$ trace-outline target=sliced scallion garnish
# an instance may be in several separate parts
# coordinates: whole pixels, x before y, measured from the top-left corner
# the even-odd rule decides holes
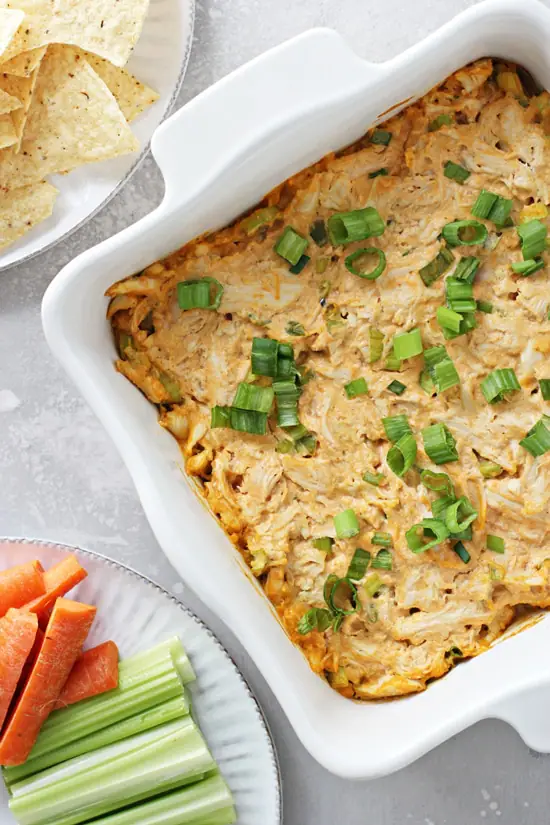
[[[503,401],[508,393],[521,390],[521,386],[513,369],[507,368],[493,370],[481,383],[481,390],[487,402],[491,404]]]
[[[402,367],[402,363],[400,359],[397,358],[393,355],[389,355],[386,360],[384,367],[385,370],[392,371],[400,371]]]
[[[517,227],[517,231],[520,238],[523,257],[525,261],[536,258],[543,252],[546,246],[547,226],[537,219],[533,219]]]
[[[310,260],[310,256],[302,254],[299,259],[297,263],[289,267],[289,271],[293,274],[299,274],[305,267]]]
[[[477,307],[477,303],[473,296],[473,286],[466,281],[452,277],[448,277],[445,284],[447,304],[449,308],[459,313],[470,312],[476,311]]]
[[[372,485],[377,487],[381,485],[384,481],[385,477],[383,473],[377,473],[365,472],[362,477],[365,482]]]
[[[381,549],[377,554],[372,560],[371,564],[371,568],[376,569],[392,570],[393,564],[393,560],[391,552],[387,549]]]
[[[455,270],[453,277],[458,280],[464,281],[471,284],[473,283],[476,274],[481,262],[480,259],[475,256],[464,256],[459,261]]]
[[[278,359],[279,345],[277,341],[269,338],[258,338],[254,337],[252,343],[251,364],[252,374],[273,377],[277,377],[277,363]]]
[[[253,234],[258,228],[272,222],[277,216],[279,214],[279,210],[277,206],[271,206],[258,209],[242,221],[242,226],[245,232],[249,235]]]
[[[224,406],[214,405],[211,410],[211,428],[230,428],[231,425],[230,420],[230,412],[231,408],[228,406]]]
[[[459,334],[460,330],[460,326],[463,319],[461,314],[458,313],[447,307],[441,306],[437,308],[436,315],[438,323],[443,330],[447,329],[454,333]]]
[[[442,113],[435,118],[429,123],[428,127],[428,131],[431,132],[438,131],[442,126],[447,125],[452,125],[453,121],[451,115],[444,113]]]
[[[384,334],[371,326],[369,329],[369,363],[373,363],[379,360],[383,353]]]
[[[445,512],[456,500],[454,493],[451,495],[442,495],[433,501],[431,508],[433,517],[438,520],[445,521]]]
[[[387,391],[388,390],[396,395],[400,396],[404,393],[406,389],[406,385],[397,380],[393,380],[387,387]]]
[[[375,207],[367,207],[363,209],[333,214],[327,222],[330,239],[333,246],[346,245],[353,242],[382,235],[385,229],[385,224]]]
[[[549,418],[546,416],[539,420],[523,439],[520,440],[519,444],[529,451],[533,457],[540,457],[550,450],[550,429],[547,423]]]
[[[345,258],[345,266],[351,273],[364,279],[371,280],[377,279],[384,271],[386,267],[386,257],[384,253],[381,249],[374,247],[369,247],[356,250],[350,255]],[[365,268],[358,262],[375,256],[376,260],[372,268]]]
[[[500,196],[498,196],[496,201],[491,210],[489,218],[497,227],[502,227],[508,224],[513,204],[513,200],[504,198]]]
[[[469,178],[471,173],[464,167],[451,161],[447,161],[444,165],[444,176],[461,184],[462,184]]]
[[[286,326],[285,330],[288,335],[299,336],[305,336],[305,330],[302,324],[298,322],[294,321],[289,321]]]
[[[542,398],[546,401],[550,401],[550,379],[539,379],[539,385]]]
[[[309,232],[310,236],[317,246],[322,247],[328,243],[328,235],[326,225],[324,219],[317,219],[310,225]]]
[[[392,137],[392,133],[388,131],[380,129],[375,129],[371,136],[371,143],[375,144],[388,146],[391,141]]]
[[[460,329],[458,333],[446,327],[443,328],[443,333],[446,340],[454,339],[460,335],[466,334],[477,326],[476,315],[473,313],[466,312],[461,314],[462,319],[460,325]]]
[[[443,346],[438,346],[430,348],[424,352],[426,366],[433,383],[433,387],[440,393],[444,392],[460,383],[460,378],[452,360]]]
[[[353,537],[359,534],[360,530],[359,520],[354,510],[349,508],[334,516],[334,525],[337,537],[340,539],[349,538]]]
[[[415,461],[417,452],[417,445],[414,436],[410,433],[406,433],[392,446],[388,452],[386,460],[389,467],[398,477],[402,477],[413,465]]]
[[[426,488],[444,495],[454,497],[454,487],[451,479],[449,475],[444,473],[437,473],[429,469],[423,469],[420,474],[421,481]]]
[[[390,533],[386,532],[376,531],[373,535],[371,539],[372,544],[385,547],[392,547],[392,538]]]
[[[232,406],[239,409],[252,410],[265,413],[269,413],[273,403],[274,395],[274,391],[272,387],[261,387],[243,382],[238,386]]]
[[[470,563],[471,557],[469,553],[464,545],[462,541],[458,541],[453,546],[454,551],[465,564]]]
[[[436,392],[434,383],[432,377],[427,369],[423,369],[420,373],[419,378],[419,382],[420,386],[427,395],[433,396]]]
[[[308,247],[308,241],[291,226],[287,226],[274,245],[274,250],[278,254],[292,265],[296,265]]]
[[[380,589],[382,587],[383,583],[378,574],[375,574],[370,576],[364,583],[362,588],[365,594],[369,598],[373,598]]]
[[[444,522],[436,519],[425,518],[419,523],[414,525],[406,532],[405,536],[409,549],[416,553],[424,552],[440,544],[449,537],[449,533]]]
[[[479,469],[482,476],[487,479],[495,478],[502,474],[503,468],[500,464],[488,461],[483,461],[479,463]]]
[[[373,179],[380,176],[388,176],[389,172],[387,168],[383,167],[369,173],[368,178]]]
[[[429,458],[437,465],[453,462],[458,460],[458,454],[456,448],[456,441],[444,423],[437,423],[427,427],[422,430],[422,435],[424,443],[424,449]]]
[[[357,581],[363,578],[371,560],[371,553],[361,548],[356,548],[356,549],[350,563],[346,574],[346,578]]]
[[[331,625],[333,617],[329,610],[322,608],[314,608],[309,609],[301,618],[297,625],[298,634],[305,635],[316,629],[323,633]]]
[[[454,261],[454,257],[451,251],[447,247],[443,247],[434,259],[419,270],[419,274],[425,286],[429,287],[451,266]]]
[[[467,529],[468,526],[473,523],[479,514],[472,505],[467,497],[463,496],[445,510],[445,523],[450,534],[455,534]]]
[[[177,296],[179,308],[185,311],[195,309],[217,310],[221,304],[224,288],[218,280],[208,277],[197,279],[193,279],[180,282],[177,285]]]
[[[337,578],[331,582],[331,586],[328,589],[328,597],[327,602],[332,612],[336,614],[346,615],[350,615],[358,611],[360,604],[357,589],[353,583],[347,576],[343,578]]]
[[[267,431],[267,414],[252,410],[245,410],[232,407],[230,410],[230,421],[231,429],[238,431],[256,435],[265,435]]]
[[[392,443],[396,443],[404,435],[412,433],[406,414],[398,414],[400,415],[391,416],[382,418],[384,429],[388,438]]]
[[[488,314],[492,313],[494,308],[492,303],[487,301],[481,300],[477,300],[477,310],[484,313]]]
[[[480,222],[473,220],[459,220],[447,224],[443,227],[442,234],[447,243],[452,246],[477,245],[484,243],[488,236],[487,228]]]
[[[407,332],[395,334],[393,341],[393,356],[401,361],[414,357],[422,353],[423,349],[422,339],[420,329],[415,328]]]
[[[505,552],[505,543],[502,538],[492,534],[488,534],[486,538],[486,545],[488,550],[502,554]]]
[[[482,188],[474,204],[471,209],[471,214],[477,218],[488,219],[491,211],[497,200],[498,195]]]
[[[511,267],[514,272],[523,276],[524,277],[529,277],[545,267],[545,262],[539,258],[533,258],[518,262],[512,263]]]
[[[327,553],[331,552],[334,541],[331,537],[324,536],[313,539],[312,543],[315,548],[323,552]]]
[[[357,397],[368,393],[368,386],[366,380],[362,377],[361,377],[346,384],[344,388],[348,399],[352,399]]]

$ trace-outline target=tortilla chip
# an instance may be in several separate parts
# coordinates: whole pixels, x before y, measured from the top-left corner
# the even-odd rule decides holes
[[[13,121],[10,113],[0,115],[0,149],[5,149],[6,147],[10,147],[17,143],[17,135]]]
[[[4,114],[10,112],[14,110],[22,107],[21,101],[16,97],[6,91],[2,88],[1,77],[0,75],[0,114]]]
[[[2,56],[6,61],[23,52],[53,43],[74,45],[105,58],[118,66],[123,66],[127,61],[140,35],[149,4],[148,0],[63,0],[0,0],[0,9],[22,9],[25,13],[25,23],[13,38]]]
[[[75,49],[78,55],[86,60],[107,86],[115,98],[127,121],[130,122],[134,119],[145,109],[156,101],[159,96],[157,92],[141,82],[124,68],[119,68],[106,60],[91,53],[79,49]]]
[[[58,45],[49,47],[40,69],[25,128],[24,138],[19,153],[10,148],[0,154],[0,187],[7,191],[41,181],[46,175],[62,171],[69,171],[80,165],[110,158],[136,151],[139,146],[112,94],[86,61],[80,59],[70,50]]]
[[[33,186],[23,187],[12,191],[2,196],[0,200],[0,248],[6,247],[27,232],[37,224],[51,215],[58,191],[52,185],[44,180]]]
[[[29,77],[40,64],[46,51],[46,47],[40,47],[20,54],[15,57],[0,64],[0,72],[5,73],[19,77]]]
[[[18,77],[4,74],[0,76],[0,90],[14,96],[20,103],[20,107],[16,111],[12,111],[11,115],[17,138],[17,142],[15,146],[15,151],[19,151],[32,98],[38,75],[38,67],[30,77]]]
[[[0,9],[0,54],[1,56],[10,45],[24,17],[23,11],[6,8],[3,2]]]

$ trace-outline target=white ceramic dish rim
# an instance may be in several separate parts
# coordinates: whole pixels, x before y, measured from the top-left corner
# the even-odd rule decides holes
[[[328,769],[347,778],[371,778],[393,772],[480,719],[497,716],[511,722],[534,749],[550,750],[550,731],[532,713],[540,687],[550,685],[550,666],[537,653],[550,636],[550,622],[546,620],[458,668],[421,694],[391,702],[356,704],[339,696],[310,671],[303,657],[288,640],[259,589],[253,590],[241,559],[182,478],[181,460],[172,438],[158,427],[155,412],[111,366],[114,350],[107,323],[99,317],[107,305],[99,292],[119,277],[137,271],[201,232],[221,226],[258,201],[270,188],[331,150],[352,142],[397,102],[418,97],[461,65],[488,54],[516,60],[530,69],[550,88],[550,56],[544,46],[550,36],[550,11],[535,0],[488,0],[466,12],[400,56],[380,65],[369,64],[354,55],[335,31],[313,30],[268,52],[208,89],[168,120],[153,137],[152,150],[166,181],[166,198],[152,214],[68,264],[51,285],[42,304],[44,328],[50,346],[112,436],[132,476],[148,518],[166,555],[189,585],[235,632],[266,678],[306,748]],[[530,690],[529,709],[517,699]],[[216,570],[216,577],[204,576],[204,568]]]
[[[128,182],[143,163],[150,150],[150,140],[143,147],[134,163],[119,182],[107,196],[86,216],[62,235],[48,243],[44,247],[35,250],[15,261],[4,265],[0,262],[0,273],[25,263],[50,250],[58,244],[66,240],[96,216],[106,207]],[[195,0],[188,0],[189,4],[188,16],[189,24],[189,32],[179,74],[171,96],[162,113],[160,119],[161,124],[167,119],[173,108],[182,87],[191,55],[195,23]],[[91,175],[94,170],[90,170]]]
[[[200,627],[210,640],[227,659],[241,683],[243,688],[256,711],[260,723],[263,727],[268,744],[274,771],[277,778],[276,796],[277,800],[276,820],[282,824],[283,820],[282,791],[282,782],[280,765],[269,723],[262,709],[248,683],[229,652],[205,623],[192,611],[188,608],[177,598],[156,582],[147,576],[139,572],[129,565],[119,562],[98,552],[85,549],[77,545],[67,545],[63,543],[35,538],[11,537],[0,537],[0,545],[5,542],[51,548],[101,560],[107,566],[124,571],[152,588],[173,604],[190,619]]]

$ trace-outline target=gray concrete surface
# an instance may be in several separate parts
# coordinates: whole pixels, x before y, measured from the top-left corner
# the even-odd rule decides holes
[[[207,621],[229,649],[249,681],[268,716],[281,760],[285,799],[285,825],[453,825],[475,825],[493,822],[502,825],[541,825],[547,821],[550,795],[547,779],[550,760],[529,752],[516,733],[504,724],[486,720],[396,775],[370,783],[352,784],[329,775],[312,760],[299,743],[263,679],[235,639],[184,586],[162,554],[148,526],[129,477],[106,434],[52,358],[42,336],[39,313],[41,299],[46,286],[64,264],[89,247],[145,215],[160,201],[164,186],[152,161],[148,159],[121,194],[79,232],[33,261],[0,274],[0,534],[44,538],[79,544],[127,563],[163,584]],[[314,25],[329,25],[340,31],[358,53],[373,61],[386,59],[407,47],[475,1],[465,0],[279,0],[198,0],[195,38],[190,67],[177,105],[182,105],[213,82],[258,53]],[[357,731],[368,742],[369,732]]]

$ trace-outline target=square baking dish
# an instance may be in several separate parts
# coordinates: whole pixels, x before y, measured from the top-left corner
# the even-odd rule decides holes
[[[112,437],[131,474],[147,516],[162,548],[183,579],[240,639],[273,690],[305,747],[326,769],[347,778],[372,778],[397,770],[457,732],[484,717],[500,717],[512,723],[532,748],[550,751],[550,724],[544,711],[545,687],[550,684],[550,657],[539,654],[550,646],[550,623],[546,617],[521,634],[511,634],[481,656],[460,666],[419,694],[395,700],[358,704],[342,697],[311,671],[301,652],[287,639],[271,606],[238,553],[186,479],[177,441],[158,425],[156,409],[112,366],[116,355],[106,311],[105,290],[116,280],[136,272],[203,232],[221,227],[258,202],[271,188],[329,152],[353,142],[371,126],[421,96],[455,70],[477,58],[490,55],[522,63],[546,88],[550,88],[550,10],[535,0],[488,0],[463,14],[419,44],[389,62],[376,65],[361,60],[333,30],[313,29],[250,62],[194,99],[157,130],[151,149],[167,183],[164,201],[152,214],[72,261],[54,280],[43,299],[43,325],[48,343]]]

